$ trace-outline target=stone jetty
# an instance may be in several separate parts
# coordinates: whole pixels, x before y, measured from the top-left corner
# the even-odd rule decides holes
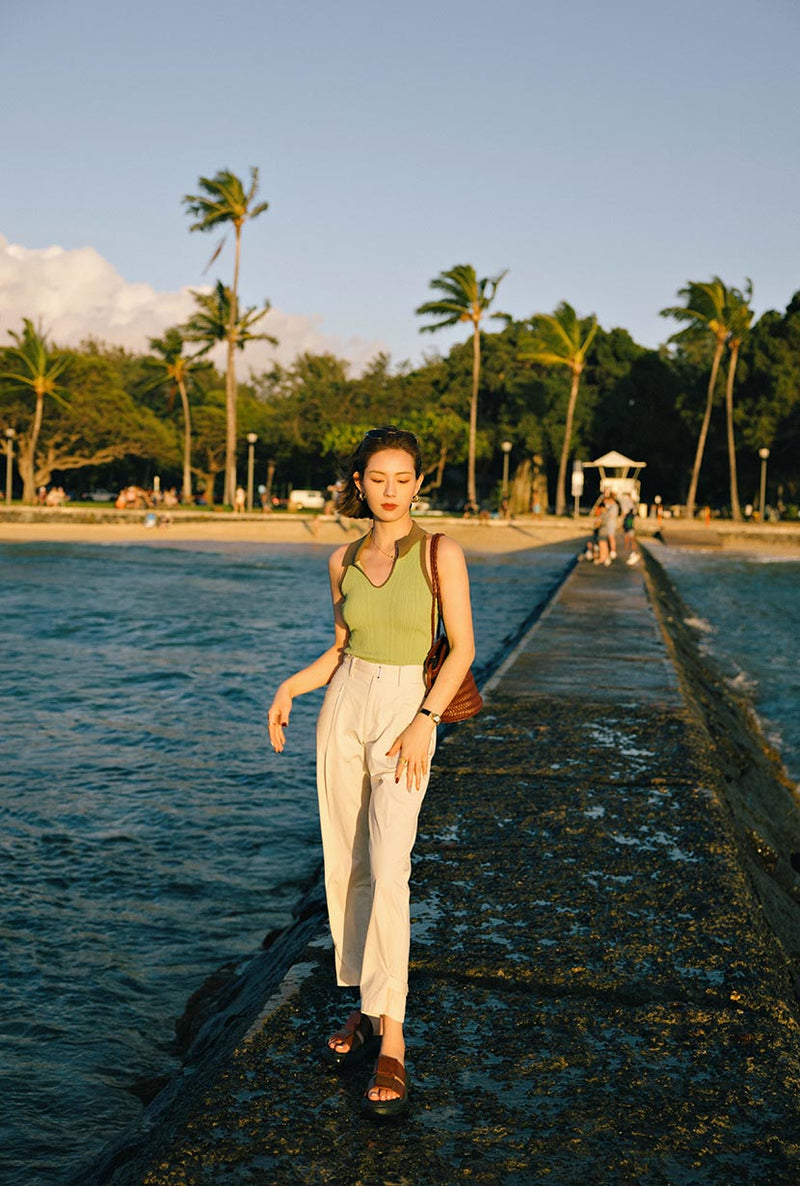
[[[336,1077],[323,1068],[318,1051],[351,1006],[332,986],[332,959],[319,895],[312,893],[292,928],[241,968],[229,969],[195,1013],[184,1070],[147,1107],[140,1122],[74,1181],[82,1186],[320,1186],[570,1185],[800,1183],[800,1030],[796,989],[800,964],[800,882],[793,864],[800,850],[800,814],[793,789],[747,711],[699,656],[679,602],[651,554],[637,567],[577,564],[549,606],[488,683],[484,713],[443,737],[423,814],[414,863],[408,1047],[411,1109],[397,1125],[375,1125],[358,1114],[368,1069]]]

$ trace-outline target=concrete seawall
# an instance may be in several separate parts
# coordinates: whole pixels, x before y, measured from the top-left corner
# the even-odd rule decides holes
[[[358,1115],[368,1070],[332,1077],[321,1066],[317,1051],[351,1006],[332,986],[332,958],[319,899],[313,895],[279,951],[264,952],[226,979],[208,1006],[183,1070],[121,1139],[74,1183],[121,1186],[316,1183],[506,1184],[797,1183],[800,1179],[800,1029],[795,984],[800,982],[800,882],[791,859],[800,852],[800,811],[792,788],[747,711],[698,654],[679,601],[655,561],[646,570],[580,564],[488,685],[486,711],[444,738],[423,813],[413,872],[408,1066],[411,1082],[411,1113],[396,1127],[376,1127]]]

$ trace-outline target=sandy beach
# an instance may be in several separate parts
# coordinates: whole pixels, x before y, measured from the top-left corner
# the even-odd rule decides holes
[[[144,525],[144,512],[89,511],[67,508],[59,511],[15,510],[0,513],[0,543],[67,542],[71,543],[167,546],[176,543],[205,543],[314,544],[333,547],[353,539],[368,529],[366,520],[341,520],[312,516],[203,514],[189,511],[173,513],[168,523],[150,527]],[[549,545],[570,539],[583,540],[587,526],[567,520],[545,520],[510,522],[493,520],[482,523],[455,518],[425,517],[420,520],[424,529],[431,532],[441,530],[457,540],[467,552],[482,554],[505,553]]]
[[[145,511],[119,511],[109,508],[57,508],[0,508],[0,543],[65,542],[69,543],[168,546],[172,544],[235,544],[240,543],[315,544],[333,547],[356,537],[367,529],[366,520],[343,520],[309,515],[257,514],[234,515],[207,511],[174,511],[156,526],[145,526]],[[419,522],[428,531],[444,531],[472,554],[502,554],[573,540],[582,543],[592,531],[588,516],[576,521],[568,517],[522,518],[509,521],[493,519],[481,522],[454,517],[420,516]],[[800,555],[800,524],[786,523],[770,524],[666,520],[659,526],[654,518],[637,522],[637,537],[646,542],[654,538],[655,545],[748,551],[779,550],[783,555]]]

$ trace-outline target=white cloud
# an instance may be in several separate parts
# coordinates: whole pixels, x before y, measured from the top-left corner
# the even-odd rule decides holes
[[[58,246],[28,248],[11,243],[0,234],[0,342],[6,343],[8,329],[18,330],[24,316],[41,323],[53,342],[62,345],[75,345],[89,336],[134,350],[146,350],[148,339],[189,318],[194,306],[189,287],[173,292],[159,292],[147,283],[129,283],[92,247],[68,250]],[[319,316],[295,315],[273,308],[262,323],[264,329],[279,340],[276,348],[257,342],[246,348],[237,367],[243,378],[250,370],[259,371],[277,361],[287,365],[302,351],[329,351],[349,360],[353,374],[358,374],[370,358],[385,346],[353,337],[347,340],[324,334]],[[221,349],[211,355],[219,363],[224,359]]]

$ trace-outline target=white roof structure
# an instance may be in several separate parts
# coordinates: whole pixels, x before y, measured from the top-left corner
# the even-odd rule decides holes
[[[639,472],[646,467],[646,462],[633,460],[616,451],[611,451],[592,462],[583,462],[583,468],[598,468],[600,472],[600,488],[602,492],[610,492],[618,497],[629,495],[635,503],[639,503],[640,493]]]
[[[617,476],[627,476],[627,471],[632,468],[638,470],[645,468],[647,463],[642,461],[635,461],[627,457],[616,451],[611,451],[592,462],[583,462],[584,468],[621,469],[626,472]]]

